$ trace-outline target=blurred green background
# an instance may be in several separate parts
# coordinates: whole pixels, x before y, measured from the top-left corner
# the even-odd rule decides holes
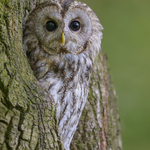
[[[107,55],[108,57],[108,61],[110,65],[112,78],[117,92],[119,109],[121,121],[121,128],[123,144],[123,150],[150,150],[150,0],[91,0],[80,0],[83,2],[87,3],[95,12],[99,16],[100,21],[104,28],[103,33],[102,47]]]

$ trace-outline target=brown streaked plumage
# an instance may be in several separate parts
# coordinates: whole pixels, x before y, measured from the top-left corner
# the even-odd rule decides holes
[[[62,7],[61,14],[63,18],[65,14],[65,11],[66,13],[71,3],[75,1],[73,0],[60,0],[60,3]]]
[[[27,21],[25,25],[24,33],[24,46],[28,54],[28,59],[34,74],[37,79],[43,88],[45,88],[53,97],[55,101],[57,109],[57,113],[56,115],[58,123],[60,135],[66,150],[70,150],[70,144],[74,134],[88,95],[88,89],[90,77],[95,56],[97,55],[100,49],[102,34],[102,27],[97,17],[93,11],[84,3],[71,0],[50,0],[50,1],[43,3],[38,6],[30,13]],[[64,43],[61,41],[65,41]]]

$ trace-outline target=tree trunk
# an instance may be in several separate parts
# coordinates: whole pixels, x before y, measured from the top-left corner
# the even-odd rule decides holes
[[[45,0],[0,0],[0,73],[0,150],[40,150],[50,149],[55,150],[64,149],[59,135],[56,117],[56,108],[53,102],[53,98],[40,86],[35,78],[29,65],[27,59],[22,42],[22,29],[27,16],[30,11],[35,8],[37,4],[42,2]],[[88,100],[79,123],[78,128],[71,144],[71,149],[102,150],[121,150],[121,143],[119,121],[115,91],[111,81],[106,62],[106,58],[102,50],[100,54],[96,59],[90,84]]]

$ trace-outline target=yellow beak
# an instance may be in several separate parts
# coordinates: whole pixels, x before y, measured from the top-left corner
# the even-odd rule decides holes
[[[65,36],[63,31],[62,33],[62,41],[63,47],[65,44]]]

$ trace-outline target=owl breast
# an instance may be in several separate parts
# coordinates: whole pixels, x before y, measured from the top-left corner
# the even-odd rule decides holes
[[[43,87],[52,95],[55,101],[57,109],[56,117],[57,117],[58,124],[60,135],[64,145],[65,149],[68,150],[72,139],[77,127],[78,122],[84,107],[88,94],[89,79],[90,79],[91,70],[93,62],[89,55],[86,51],[83,53],[79,55],[67,54],[56,56],[51,56],[46,55],[46,52],[42,51],[40,51],[38,47],[35,51],[30,54],[29,59],[33,57],[35,55],[34,54],[38,53],[39,58],[30,61],[34,74],[39,81],[42,86]],[[45,59],[46,57],[47,56],[47,59]],[[36,61],[39,60],[40,58],[40,61]]]

